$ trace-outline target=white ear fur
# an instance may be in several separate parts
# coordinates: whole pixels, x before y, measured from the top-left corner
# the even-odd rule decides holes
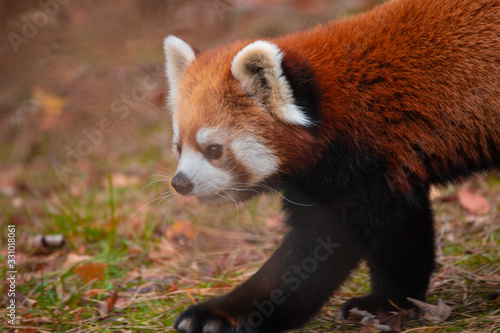
[[[186,67],[195,59],[195,54],[192,48],[184,41],[174,36],[171,35],[164,39],[164,50],[166,58],[166,74],[169,85],[169,105],[172,107],[176,97],[177,89],[179,80]]]
[[[282,65],[282,61],[283,55],[279,47],[274,44],[267,41],[259,40],[248,45],[241,50],[234,58],[232,62],[231,71],[235,79],[239,81],[244,92],[257,97],[265,101],[279,118],[286,122],[298,125],[308,126],[313,124],[295,103],[292,90],[288,82],[283,74]]]

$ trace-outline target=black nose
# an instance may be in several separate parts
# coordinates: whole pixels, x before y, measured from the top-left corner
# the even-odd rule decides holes
[[[186,195],[190,193],[193,189],[194,185],[193,184],[187,177],[184,173],[180,172],[179,171],[173,178],[171,183],[174,188],[179,194]]]

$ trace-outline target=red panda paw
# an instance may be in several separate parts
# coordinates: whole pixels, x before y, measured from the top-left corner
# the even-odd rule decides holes
[[[182,313],[176,320],[173,328],[179,332],[184,333],[259,333],[259,331],[243,323],[226,312],[217,308],[212,300],[192,306]]]

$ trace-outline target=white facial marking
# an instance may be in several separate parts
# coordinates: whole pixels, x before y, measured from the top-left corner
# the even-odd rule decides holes
[[[197,133],[196,137],[198,144],[202,146],[206,144],[223,144],[227,135],[226,136],[226,132],[218,128],[210,127],[205,127],[200,129]]]
[[[232,177],[230,173],[212,166],[202,154],[186,147],[183,151],[178,164],[177,172],[181,172],[185,174],[189,180],[193,183],[194,187],[190,194],[197,196],[209,196],[220,192],[231,186]]]
[[[179,158],[179,152],[177,146],[179,143],[179,128],[174,119],[172,122],[172,129],[173,133],[172,142],[173,143],[172,148],[173,153],[176,158]]]
[[[206,142],[206,129],[200,129],[197,133],[196,138],[199,145],[204,145]]]
[[[166,58],[166,74],[169,86],[169,102],[171,109],[174,106],[177,90],[179,80],[184,70],[195,58],[195,54],[192,48],[185,42],[174,36],[168,36],[164,41],[164,50]]]
[[[174,122],[172,123],[173,135],[173,141],[174,143],[178,143],[179,141],[179,128],[176,122]]]
[[[273,174],[278,168],[279,159],[274,155],[272,151],[262,144],[254,137],[251,135],[247,135],[233,140],[232,146],[233,152],[238,160],[245,166],[247,167],[252,174],[251,182],[256,183]]]

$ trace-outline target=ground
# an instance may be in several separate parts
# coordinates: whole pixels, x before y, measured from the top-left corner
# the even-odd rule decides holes
[[[310,27],[333,18],[352,14],[356,6],[371,6],[370,1],[343,2],[312,0],[280,1],[239,0],[189,1],[165,1],[114,0],[98,4],[57,0],[45,2],[0,1],[0,33],[3,37],[0,52],[0,260],[6,263],[1,272],[0,330],[18,332],[169,332],[177,315],[188,306],[204,299],[225,293],[255,272],[277,246],[284,232],[278,196],[264,196],[245,205],[216,209],[202,206],[194,200],[172,196],[168,181],[175,169],[175,161],[171,153],[171,132],[169,115],[165,108],[165,90],[162,41],[166,35],[175,34],[202,50],[243,38],[278,34]],[[429,304],[437,304],[439,298],[452,307],[451,316],[440,324],[422,318],[395,326],[406,332],[499,332],[500,318],[500,177],[498,173],[473,179],[461,186],[434,189],[432,194],[437,228],[438,269],[433,277],[429,297]],[[336,318],[338,308],[346,299],[369,292],[367,268],[360,267],[307,327],[299,332],[374,332],[376,328],[358,323],[341,323]],[[15,299],[15,326],[9,323],[9,303]],[[15,253],[15,266],[9,267],[9,250]]]

